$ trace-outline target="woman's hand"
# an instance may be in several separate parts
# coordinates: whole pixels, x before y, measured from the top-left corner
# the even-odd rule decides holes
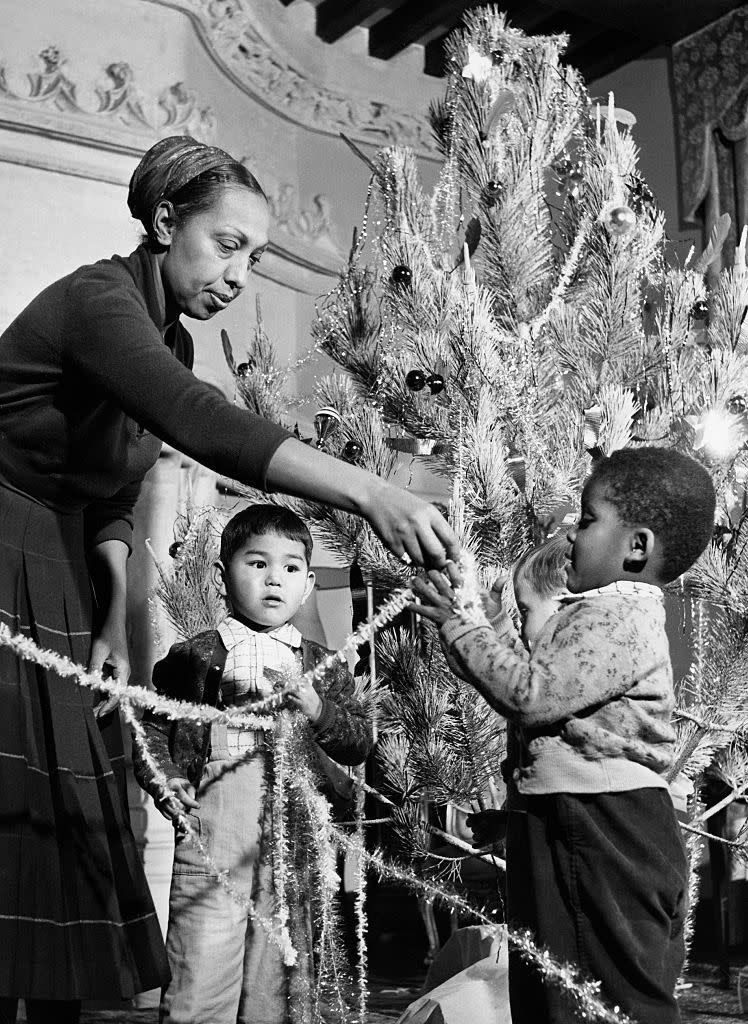
[[[128,683],[130,668],[124,622],[105,621],[100,632],[93,642],[88,671],[99,671],[106,678],[110,678],[124,684]],[[108,695],[104,692],[102,697],[94,706],[94,717],[101,718],[112,712],[118,705],[118,695]]]
[[[180,812],[188,813],[192,810],[199,808],[199,804],[195,799],[195,787],[185,778],[172,778],[167,784],[168,795],[159,800],[154,801],[157,808],[164,818],[173,822],[177,820]]]
[[[459,555],[459,542],[454,532],[435,506],[398,487],[372,476],[371,496],[362,502],[361,513],[385,545],[399,558],[410,561],[418,565],[444,567],[448,560],[455,560]]]
[[[303,679],[289,683],[282,692],[290,706],[302,712],[312,725],[319,719],[322,709],[322,700],[310,681]]]
[[[457,559],[459,552],[459,543],[453,530],[434,506],[371,473],[289,438],[278,446],[267,468],[267,482],[276,489],[292,495],[330,504],[339,509],[363,516],[383,543],[400,559],[406,555],[414,564],[443,567],[448,559]]]
[[[440,626],[454,615],[455,590],[461,585],[462,579],[456,565],[452,562],[448,562],[444,573],[434,570],[428,571],[424,577],[415,577],[409,582],[419,601],[406,606],[411,610],[432,621]]]

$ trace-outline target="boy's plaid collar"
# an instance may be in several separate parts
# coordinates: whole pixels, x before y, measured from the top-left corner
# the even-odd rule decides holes
[[[602,587],[573,594],[564,595],[559,599],[563,603],[569,603],[576,600],[616,594],[625,597],[648,597],[659,601],[663,600],[662,590],[658,586],[631,580],[619,580]]]
[[[218,631],[227,651],[250,638],[269,637],[279,641],[292,648],[297,648],[301,647],[302,636],[299,630],[288,622],[268,632],[257,632],[231,616],[228,616],[218,627]]]

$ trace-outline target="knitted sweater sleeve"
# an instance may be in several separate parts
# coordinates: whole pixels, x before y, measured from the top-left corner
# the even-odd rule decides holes
[[[87,549],[105,541],[113,539],[121,540],[131,551],[134,516],[134,508],[141,489],[141,480],[136,480],[124,486],[111,497],[94,501],[84,511],[85,540]]]
[[[658,665],[649,665],[637,642],[637,617],[621,606],[617,608],[601,601],[573,603],[551,619],[541,633],[529,661],[509,648],[504,637],[497,634],[488,622],[481,624],[465,623],[454,617],[441,627],[442,642],[463,676],[481,693],[488,703],[506,718],[528,728],[548,725],[615,699],[628,691]]]
[[[267,489],[266,470],[277,447],[291,435],[271,422],[231,405],[216,389],[201,381],[172,354],[153,323],[137,290],[124,287],[121,280],[96,264],[88,273],[71,280],[68,309],[74,310],[75,321],[65,330],[66,350],[63,355],[99,389],[157,437],[215,471],[242,482]]]

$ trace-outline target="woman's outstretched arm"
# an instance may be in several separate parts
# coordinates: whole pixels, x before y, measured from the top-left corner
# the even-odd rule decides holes
[[[407,554],[414,563],[442,567],[448,559],[456,560],[459,554],[458,540],[451,528],[435,507],[412,494],[360,468],[332,457],[293,438],[288,438],[277,447],[268,464],[266,479],[270,487],[291,495],[328,503],[338,508],[364,517],[385,545],[398,557]]]

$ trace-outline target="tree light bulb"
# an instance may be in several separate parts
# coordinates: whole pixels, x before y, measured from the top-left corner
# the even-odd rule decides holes
[[[702,448],[711,457],[717,459],[725,459],[735,455],[741,444],[741,433],[738,427],[737,418],[723,410],[714,409],[707,412],[702,418],[697,431],[696,448]]]

